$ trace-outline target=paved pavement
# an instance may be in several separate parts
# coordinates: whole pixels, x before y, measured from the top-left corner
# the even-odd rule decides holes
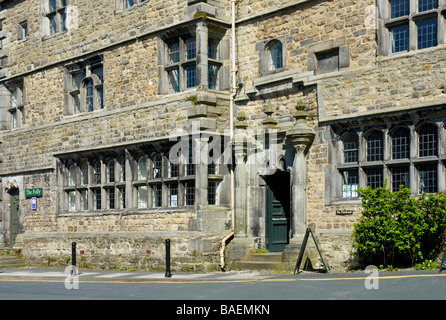
[[[101,282],[140,282],[163,281],[176,282],[180,281],[195,282],[224,281],[254,281],[270,279],[279,277],[278,275],[270,274],[266,274],[259,272],[243,271],[197,273],[171,272],[171,277],[166,277],[165,272],[120,271],[86,270],[78,270],[79,281],[84,282],[88,281]],[[44,281],[66,279],[70,274],[71,268],[65,269],[31,269],[26,268],[22,269],[4,269],[0,270],[0,281],[5,280],[40,280]]]
[[[345,280],[357,280],[370,278],[374,275],[364,272],[330,273],[302,272],[296,275],[292,273],[278,274],[256,271],[240,271],[197,273],[172,272],[170,277],[166,277],[165,272],[122,271],[86,270],[77,270],[78,280],[82,282],[150,282],[154,281],[161,282],[207,282],[228,281],[232,282],[257,281],[285,281],[312,280],[316,281]],[[40,280],[45,281],[65,279],[70,275],[71,267],[65,269],[31,269],[27,268],[15,269],[0,269],[0,281],[5,280],[31,280],[35,281]],[[386,271],[381,271],[375,275],[381,279],[388,279],[430,277],[440,277],[442,278],[446,276],[446,269],[441,272],[437,270],[424,271],[405,270],[392,272]]]

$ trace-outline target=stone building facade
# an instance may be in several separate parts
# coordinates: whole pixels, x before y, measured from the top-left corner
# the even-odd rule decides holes
[[[172,267],[178,270],[208,270],[229,269],[235,260],[246,259],[248,253],[260,248],[281,252],[292,260],[297,258],[298,247],[308,226],[315,230],[328,261],[334,269],[344,270],[352,266],[350,233],[362,207],[356,189],[367,186],[410,187],[414,194],[446,190],[446,139],[444,3],[440,0],[353,0],[331,1],[307,0],[190,0],[172,1],[140,0],[6,0],[0,1],[0,85],[1,192],[0,240],[4,245],[21,248],[25,261],[32,265],[63,264],[70,255],[71,243],[75,241],[84,266],[110,268],[163,269],[165,239],[171,239]]]

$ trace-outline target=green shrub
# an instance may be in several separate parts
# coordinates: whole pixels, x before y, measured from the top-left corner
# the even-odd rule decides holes
[[[384,187],[374,189],[368,188],[359,190],[359,194],[362,199],[362,215],[354,225],[353,236],[353,245],[356,254],[364,265],[377,265],[402,267],[413,266],[417,263],[435,259],[441,251],[445,241],[446,219],[446,193],[426,194],[416,198],[410,196],[410,189],[402,188],[398,191],[392,192]]]

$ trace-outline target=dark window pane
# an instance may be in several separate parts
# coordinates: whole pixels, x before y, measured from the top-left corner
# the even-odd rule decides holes
[[[390,32],[391,52],[394,53],[408,51],[409,45],[409,28],[408,24],[404,25],[391,28],[390,27]]]
[[[391,6],[391,18],[395,18],[407,15],[409,14],[410,7],[409,2],[409,0],[391,0],[390,4]]]
[[[404,188],[409,188],[410,186],[409,173],[409,167],[393,167],[395,168],[391,168],[392,190],[392,191],[396,191],[400,190],[401,185]]]
[[[367,161],[379,161],[383,160],[383,137],[382,132],[378,131],[373,131],[367,135],[366,141],[367,147],[366,146]]]
[[[391,137],[391,141],[392,145],[391,144],[392,152],[392,159],[402,159],[409,158],[410,156],[410,133],[408,129],[404,128],[398,128],[392,133]]]
[[[381,169],[367,169],[366,172],[367,186],[369,186],[373,189],[384,186],[383,185],[383,170]]]
[[[438,0],[418,0],[418,11],[420,12],[429,10],[434,9],[438,7]]]
[[[431,124],[426,124],[421,127],[418,131],[419,147],[419,157],[433,156],[437,156],[437,127]]]
[[[419,189],[419,193],[432,193],[437,192],[437,166],[435,165],[423,165],[418,167],[418,177]]]
[[[418,49],[421,49],[436,46],[437,44],[437,19],[436,17],[434,18],[428,19],[417,22],[418,34]]]

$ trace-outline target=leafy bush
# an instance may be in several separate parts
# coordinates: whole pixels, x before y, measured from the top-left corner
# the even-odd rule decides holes
[[[356,250],[356,254],[364,265],[378,265],[403,267],[412,266],[417,263],[435,259],[441,251],[445,242],[446,220],[446,193],[426,194],[416,198],[410,196],[410,189],[404,188],[394,192],[384,187],[374,189],[368,188],[359,190],[359,194],[362,199],[362,215],[354,225],[353,236],[353,246]]]

